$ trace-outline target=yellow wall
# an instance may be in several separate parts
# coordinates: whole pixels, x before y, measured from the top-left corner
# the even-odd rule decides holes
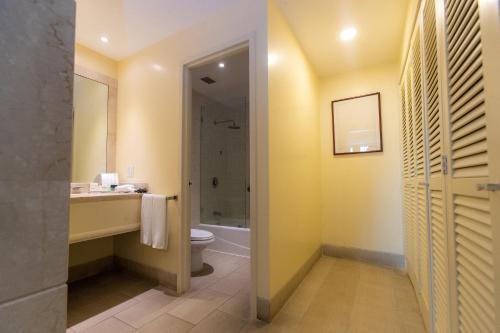
[[[399,122],[400,100],[398,85],[398,64],[393,64],[344,74],[329,78],[321,79],[320,84],[321,133],[322,169],[322,203],[323,243],[327,244],[400,254],[403,254],[402,205],[401,198],[402,194],[401,183]],[[384,152],[347,156],[333,156],[331,105],[332,100],[367,94],[374,92],[381,92],[381,105]]]
[[[232,45],[246,38],[255,36],[257,65],[256,88],[257,101],[256,110],[257,122],[265,122],[267,86],[266,69],[267,61],[266,22],[266,5],[264,1],[247,0],[231,6],[226,10],[155,44],[124,60],[119,63],[118,78],[119,84],[117,126],[117,168],[122,180],[127,181],[149,182],[151,192],[161,194],[179,194],[181,190],[182,116],[182,65],[213,52]],[[139,245],[137,233],[123,236],[115,239],[115,250],[118,255],[175,273],[180,269],[180,209],[183,197],[179,202],[171,202],[168,207],[169,245],[167,251],[155,250]],[[261,151],[258,143],[259,162],[264,166],[257,172],[266,172],[266,157]],[[135,170],[134,178],[125,178],[128,166],[134,166]],[[265,184],[260,184],[256,190],[264,192],[267,188]],[[265,132],[258,140],[266,140]],[[265,200],[265,192],[258,200]],[[265,177],[256,176],[265,182]]]
[[[273,0],[269,1],[268,44],[270,57],[269,72],[269,183],[269,248],[270,294],[271,298],[285,285],[321,245],[320,188],[320,151],[318,91],[318,81],[300,46]]]
[[[84,242],[76,243],[69,245],[69,267],[75,266],[81,264],[91,262],[98,259],[114,255],[113,242],[113,237],[107,237],[105,238],[101,238]]]
[[[105,56],[80,44],[75,44],[75,64],[94,71],[116,79],[118,76],[118,63],[112,59]]]

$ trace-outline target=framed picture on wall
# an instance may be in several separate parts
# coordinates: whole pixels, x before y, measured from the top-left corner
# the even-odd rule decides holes
[[[332,101],[332,113],[333,145],[334,155],[360,154],[364,153],[379,152],[383,151],[381,116],[381,111],[380,92]]]

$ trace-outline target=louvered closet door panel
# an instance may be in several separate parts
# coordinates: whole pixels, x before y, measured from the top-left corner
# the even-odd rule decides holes
[[[428,142],[428,157],[430,172],[430,178],[442,178],[441,157],[443,152],[442,141],[442,112],[440,102],[439,75],[437,46],[436,25],[435,0],[427,0],[425,3],[423,16],[424,46],[424,66],[425,88]]]
[[[482,55],[478,0],[455,0],[446,2],[447,31],[448,47],[449,91],[450,104],[451,158],[453,169],[453,176],[457,178],[476,177],[488,177],[487,144],[487,137],[485,113]]]
[[[459,331],[464,332],[495,332],[495,288],[493,248],[491,217],[488,198],[483,198],[476,196],[471,196],[466,189],[463,194],[456,190],[453,199],[454,210],[457,282]]]
[[[428,231],[427,206],[427,187],[423,185],[418,185],[416,189],[417,201],[417,213],[416,211],[419,243],[419,253],[418,251],[420,268],[421,296],[422,307],[424,319],[430,321],[430,279],[429,264],[430,266],[429,257],[430,256],[429,249],[430,245],[428,241],[429,236]],[[428,321],[426,325],[430,325]]]
[[[412,81],[414,117],[413,118],[414,125],[415,155],[415,159],[416,177],[424,180],[425,174],[424,148],[425,144],[423,113],[423,97],[422,76],[420,42],[420,35],[417,31],[412,48],[413,57],[412,58],[412,70],[413,74]]]
[[[413,234],[411,217],[411,206],[412,202],[411,193],[411,185],[406,179],[404,182],[403,195],[404,212],[405,234],[405,253],[407,269],[411,272],[413,267],[412,260],[412,250]]]
[[[449,198],[452,227],[453,285],[454,305],[452,314],[454,330],[461,332],[481,333],[500,332],[499,304],[499,256],[500,192],[477,189],[480,184],[497,184],[500,180],[500,137],[498,133],[500,103],[497,96],[499,87],[498,18],[498,4],[494,1],[462,0],[445,0],[445,25],[447,44],[448,84],[449,108],[447,113],[449,128],[448,136],[451,160],[450,171],[450,193]],[[493,24],[488,26],[488,19],[493,19]],[[483,32],[488,36],[489,40],[483,38]]]
[[[422,314],[427,327],[431,327],[431,320],[430,301],[431,295],[430,282],[429,237],[429,228],[427,212],[428,210],[427,193],[428,189],[426,185],[428,173],[427,164],[425,157],[427,141],[425,126],[424,102],[423,76],[420,29],[417,29],[415,35],[412,45],[412,79],[413,101],[413,117],[415,156],[415,167],[416,205],[415,224],[418,231],[418,278],[420,286],[419,299],[421,306]]]
[[[409,162],[409,148],[407,124],[407,115],[408,111],[407,104],[407,99],[406,95],[407,91],[406,86],[406,82],[403,82],[401,86],[401,103],[402,109],[401,118],[402,140],[401,139],[402,145],[402,152],[403,156],[402,160],[403,178],[408,180],[410,177]]]
[[[414,129],[413,92],[412,87],[413,83],[412,78],[412,68],[413,67],[409,66],[405,74],[406,78],[406,100],[407,104],[406,119],[406,125],[408,148],[408,162],[409,178],[414,179],[416,175],[416,165],[414,135]]]
[[[440,333],[450,332],[449,299],[450,299],[448,282],[449,280],[448,255],[447,246],[447,227],[445,217],[445,201],[442,190],[431,188],[431,233],[432,245],[431,249],[432,255],[432,267],[433,307],[433,315],[435,332]]]
[[[450,307],[449,264],[446,215],[445,180],[442,171],[442,156],[444,152],[444,145],[442,95],[440,87],[442,83],[440,76],[437,36],[436,15],[436,0],[428,0],[424,2],[423,13],[423,49],[424,57],[423,61],[424,73],[424,88],[427,142],[426,157],[428,164],[429,199],[430,249],[430,256],[432,260],[431,270],[432,302],[432,316],[434,331],[438,333],[450,333]]]
[[[416,189],[412,181],[405,181],[405,203],[406,205],[405,210],[406,226],[408,242],[407,245],[408,250],[407,255],[408,262],[407,265],[409,276],[415,288],[419,289],[418,268],[419,249],[418,248],[418,227],[416,223],[416,213],[417,215],[416,206]]]
[[[406,76],[405,75],[401,85],[401,108],[402,112],[401,117],[401,137],[402,147],[403,191],[404,226],[405,234],[405,256],[407,268],[411,272],[413,269],[412,257],[413,255],[412,250],[413,238],[414,240],[411,213],[411,206],[413,203],[411,188],[409,158],[410,142],[409,144],[408,116],[408,106]]]
[[[413,284],[418,292],[420,291],[419,260],[419,237],[416,213],[417,209],[416,194],[416,154],[414,120],[414,102],[413,83],[412,62],[410,62],[405,74],[406,98],[405,127],[407,146],[408,171],[409,175],[405,182],[406,186],[407,202],[406,215],[407,213],[406,225],[409,235],[409,240],[407,245],[408,249],[408,272]]]

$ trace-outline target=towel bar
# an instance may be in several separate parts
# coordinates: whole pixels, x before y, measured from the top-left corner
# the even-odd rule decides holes
[[[176,195],[172,195],[174,196],[167,196],[166,198],[167,202],[169,200],[173,200],[177,201],[178,200],[178,196]]]

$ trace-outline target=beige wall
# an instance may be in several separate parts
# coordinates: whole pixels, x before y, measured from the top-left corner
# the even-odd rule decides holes
[[[164,40],[119,63],[118,77],[119,85],[117,136],[117,165],[120,176],[126,181],[143,181],[149,183],[151,192],[161,194],[179,194],[181,190],[182,130],[182,65],[233,44],[237,41],[254,36],[256,43],[256,95],[257,99],[256,112],[256,122],[264,124],[258,128],[265,128],[267,85],[266,69],[267,59],[266,24],[266,6],[264,1],[247,0],[232,6],[226,10]],[[169,244],[167,251],[155,250],[139,245],[137,233],[123,236],[115,240],[115,249],[118,255],[175,273],[180,271],[180,210],[183,197],[179,202],[170,202],[168,206]],[[264,132],[259,138],[256,149],[263,167],[259,169],[257,177],[260,184],[255,190],[260,192],[259,200],[264,202],[266,195],[265,172],[267,168],[265,149],[266,136]],[[129,179],[125,177],[128,166],[135,166],[135,176]],[[265,223],[265,204],[262,204],[259,216],[263,217],[258,223]],[[262,242],[266,242],[266,237],[261,237]],[[259,249],[266,249],[264,243]]]
[[[327,244],[399,254],[403,254],[403,230],[402,217],[400,151],[399,123],[400,101],[398,82],[399,65],[393,64],[344,74],[320,80],[320,88],[322,179],[322,203],[323,243]],[[381,106],[384,152],[358,155],[333,156],[331,105],[332,100],[355,96],[375,92],[381,92]]]
[[[75,44],[75,65],[83,67],[116,79],[118,76],[118,62],[103,55],[80,44]]]
[[[271,299],[284,286],[321,245],[320,188],[320,153],[318,91],[318,81],[300,46],[274,2],[269,1],[269,50],[271,62],[269,66],[269,219],[269,247],[270,295]]]

